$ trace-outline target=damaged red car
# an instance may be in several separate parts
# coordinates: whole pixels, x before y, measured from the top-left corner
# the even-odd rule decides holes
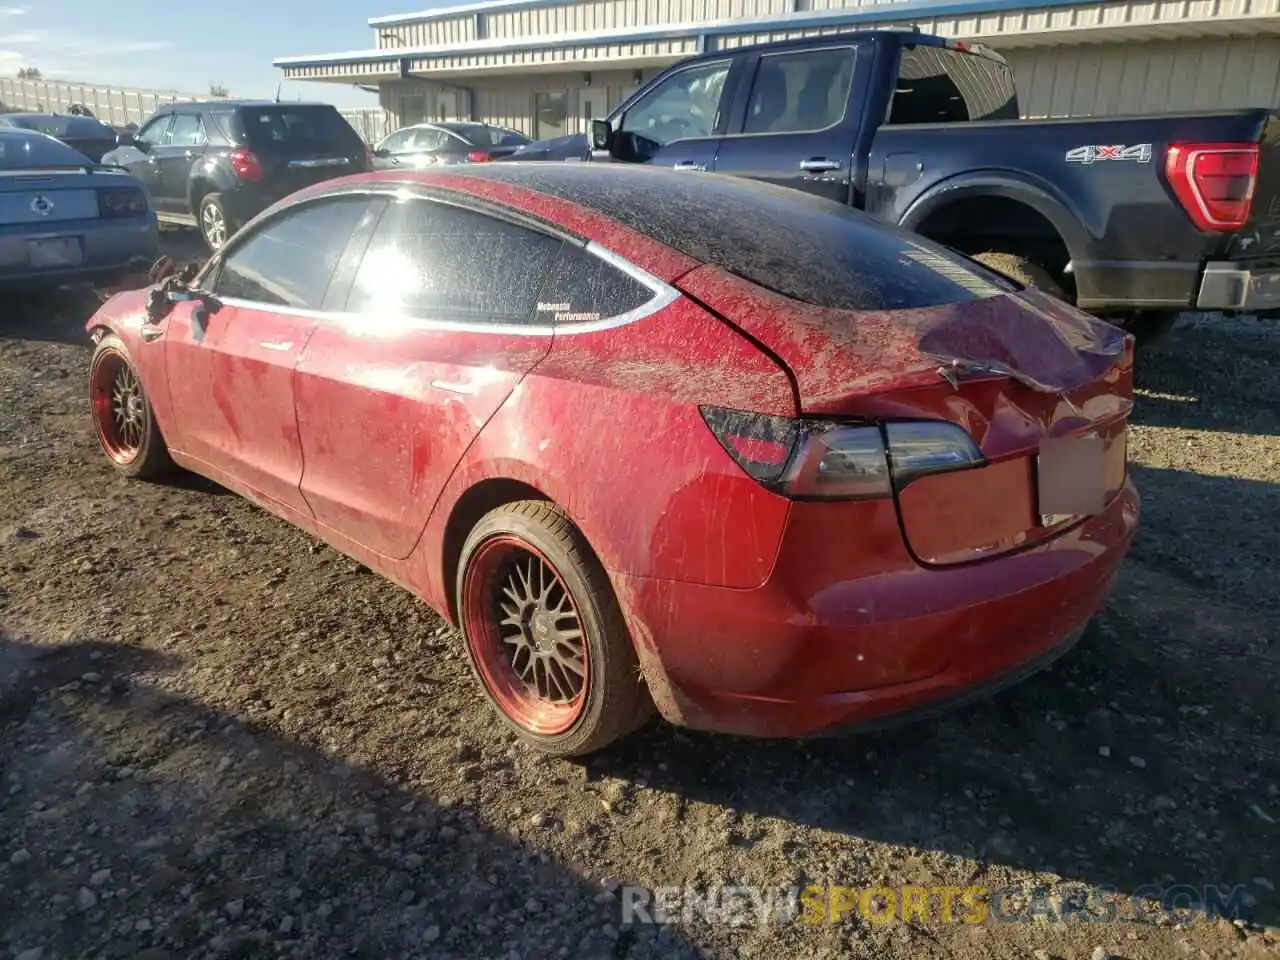
[[[587,754],[634,730],[656,711],[674,724],[754,736],[797,736],[853,729],[936,709],[1023,677],[1065,651],[1105,600],[1138,523],[1139,499],[1126,474],[1126,426],[1131,407],[1132,341],[1123,332],[917,237],[822,200],[741,179],[602,164],[503,164],[439,172],[370,174],[327,182],[289,197],[247,224],[195,277],[113,297],[92,320],[92,419],[104,452],[122,474],[149,478],[176,464],[229,487],[403,585],[459,627],[480,689],[519,736],[552,755]]]

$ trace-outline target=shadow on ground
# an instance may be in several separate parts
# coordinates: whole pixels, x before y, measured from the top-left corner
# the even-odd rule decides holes
[[[362,768],[197,704],[158,685],[171,662],[160,655],[114,643],[80,642],[43,646],[0,636],[0,723],[4,778],[0,809],[5,838],[0,865],[0,952],[44,949],[44,957],[164,958],[317,956],[388,957],[470,956],[613,957],[619,943],[605,928],[617,920],[617,899],[509,835],[491,832],[468,807],[438,805],[423,792],[389,782]],[[650,956],[697,956],[668,929],[645,944]]]

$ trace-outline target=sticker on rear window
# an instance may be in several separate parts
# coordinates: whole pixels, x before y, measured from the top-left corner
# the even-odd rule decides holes
[[[1089,145],[1076,147],[1067,151],[1065,156],[1066,162],[1089,164],[1101,161],[1128,161],[1146,163],[1152,161],[1153,151],[1151,143],[1131,145]]]

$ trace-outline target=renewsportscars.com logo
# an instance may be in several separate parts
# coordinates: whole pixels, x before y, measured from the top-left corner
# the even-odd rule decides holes
[[[1126,894],[1113,887],[1066,883],[1053,886],[1017,886],[999,887],[943,885],[766,887],[735,885],[696,887],[620,887],[621,921],[625,925],[706,923],[725,926],[816,925],[839,923],[858,918],[875,923],[910,922],[933,924],[1035,923],[1192,922],[1196,920],[1247,919],[1256,901],[1244,886],[1146,885]]]

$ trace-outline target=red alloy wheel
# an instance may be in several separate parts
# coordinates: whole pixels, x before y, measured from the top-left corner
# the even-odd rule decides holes
[[[580,614],[563,578],[545,555],[519,537],[501,533],[484,540],[472,554],[464,575],[461,618],[471,655],[488,693],[508,718],[530,733],[552,737],[568,730],[582,717],[588,696],[589,657]]]
[[[90,381],[93,422],[97,437],[105,453],[119,465],[130,465],[138,458],[148,432],[150,412],[139,378],[125,356],[113,349],[101,350],[94,360]]]

